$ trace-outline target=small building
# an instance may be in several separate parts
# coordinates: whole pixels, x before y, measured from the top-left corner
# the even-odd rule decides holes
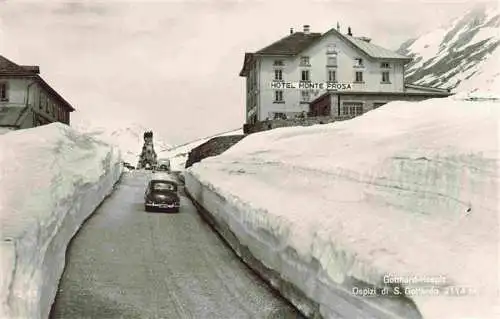
[[[370,110],[375,109],[391,101],[418,101],[430,98],[446,97],[450,95],[450,91],[443,89],[431,88],[408,84],[404,84],[404,90],[391,92],[343,91],[328,91],[309,103],[309,111],[308,116],[314,117],[321,116],[330,116],[342,118],[348,118],[360,115]]]
[[[355,116],[394,100],[405,100],[414,101],[437,97],[445,97],[451,95],[449,91],[404,83],[404,68],[412,59],[372,43],[370,37],[354,36],[350,27],[346,34],[340,32],[340,25],[322,34],[311,32],[309,25],[303,25],[303,32],[294,32],[292,28],[288,35],[264,48],[253,53],[246,53],[240,76],[246,77],[246,123],[249,125],[266,120],[296,118],[306,113],[310,116]]]
[[[21,129],[29,128],[43,125],[55,122],[59,122],[70,125],[70,115],[75,109],[40,76],[40,70],[39,66],[26,66],[17,64],[0,55],[0,129],[4,130]]]

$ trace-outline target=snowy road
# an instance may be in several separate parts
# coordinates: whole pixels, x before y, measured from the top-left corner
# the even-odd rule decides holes
[[[79,231],[68,248],[66,269],[61,280],[50,318],[207,318],[303,318],[289,304],[276,295],[251,272],[200,218],[191,202],[184,196],[181,200],[181,212],[177,214],[145,213],[143,209],[143,193],[147,177],[144,172],[125,173],[117,189]]]

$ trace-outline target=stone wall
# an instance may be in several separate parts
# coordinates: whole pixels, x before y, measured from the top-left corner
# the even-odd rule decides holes
[[[224,136],[215,137],[193,149],[189,153],[188,158],[184,167],[187,168],[191,166],[195,163],[199,162],[205,158],[218,155],[222,153],[238,142],[247,135],[230,135]]]
[[[270,120],[261,121],[254,124],[246,124],[242,127],[245,134],[249,134],[268,130],[276,128],[284,127],[303,126],[309,126],[319,124],[323,124],[350,119],[352,116],[320,116],[316,117],[311,117],[302,119]]]

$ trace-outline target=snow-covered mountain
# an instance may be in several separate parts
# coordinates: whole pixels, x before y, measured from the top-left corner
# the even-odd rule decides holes
[[[451,89],[455,92],[472,92],[476,91],[489,92],[499,92],[500,82],[500,71],[499,67],[500,55],[500,39],[499,35],[500,25],[500,13],[496,4],[479,4],[461,16],[440,27],[402,44],[398,52],[414,59],[407,67],[405,73],[407,82],[444,88]]]
[[[106,128],[93,126],[87,122],[83,122],[72,126],[76,129],[99,138],[118,147],[121,151],[123,160],[135,166],[137,164],[144,140],[143,139],[143,134],[145,131],[154,130],[136,123],[128,124],[121,127]],[[172,147],[156,134],[155,133],[153,139],[155,151],[158,153],[162,150]]]

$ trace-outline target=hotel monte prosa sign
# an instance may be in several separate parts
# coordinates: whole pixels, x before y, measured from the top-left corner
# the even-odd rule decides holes
[[[332,82],[313,82],[309,81],[289,82],[275,80],[270,83],[271,89],[284,90],[288,89],[307,90],[324,90],[343,91],[352,90],[352,83]]]

